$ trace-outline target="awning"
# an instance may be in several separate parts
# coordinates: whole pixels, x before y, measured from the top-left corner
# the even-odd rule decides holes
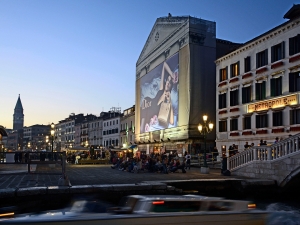
[[[109,150],[114,152],[115,151],[123,151],[127,149],[123,149],[115,148],[113,149],[111,149]]]
[[[75,146],[71,148],[68,148],[68,150],[84,150],[88,151],[90,149],[80,146]]]
[[[133,149],[137,147],[137,145],[132,145],[127,149]]]

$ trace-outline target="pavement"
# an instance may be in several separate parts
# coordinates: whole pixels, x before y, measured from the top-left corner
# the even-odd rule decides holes
[[[137,173],[130,173],[111,168],[111,165],[81,165],[67,164],[66,169],[66,174],[72,186],[83,185],[93,185],[116,184],[133,184],[141,182],[150,181],[180,180],[205,179],[222,179],[235,178],[233,177],[228,177],[221,175],[219,168],[211,168],[209,174],[200,174],[200,168],[193,167],[185,173],[179,172],[166,174],[145,172]],[[2,164],[0,167],[0,189],[17,188],[42,187],[58,186],[58,182],[61,177],[59,166],[51,167],[48,165],[38,165],[31,169],[32,173],[27,174],[27,164],[19,165],[12,164],[8,165]],[[58,174],[50,174],[55,172]]]

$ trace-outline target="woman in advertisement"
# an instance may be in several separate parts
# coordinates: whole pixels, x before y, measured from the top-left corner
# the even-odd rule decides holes
[[[161,77],[152,79],[151,83],[146,84],[151,90],[147,92],[147,97],[142,98],[141,117],[141,133],[156,130],[164,129],[169,127],[169,125],[175,126],[176,124],[178,108],[178,92],[177,88],[178,80],[178,63],[173,72],[167,62],[164,62],[162,66]],[[144,87],[142,91],[146,92]],[[156,91],[152,91],[155,89],[156,87]],[[174,120],[174,114],[176,115]],[[153,96],[155,98],[150,98]]]

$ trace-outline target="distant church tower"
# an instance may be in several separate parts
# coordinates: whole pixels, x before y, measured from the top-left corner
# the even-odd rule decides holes
[[[13,119],[13,130],[18,130],[23,129],[24,123],[24,118],[23,109],[20,97],[20,94],[19,96],[14,110]]]

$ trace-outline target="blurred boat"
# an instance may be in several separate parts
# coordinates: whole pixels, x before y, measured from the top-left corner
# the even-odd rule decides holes
[[[57,211],[34,215],[17,216],[0,222],[2,224],[50,224],[54,223],[61,224],[82,224],[86,225],[93,224],[98,224],[113,225],[120,224],[124,225],[149,224],[209,224],[214,225],[223,224],[233,225],[237,224],[250,225],[259,225],[266,224],[269,212],[256,210],[255,205],[247,201],[232,200],[221,198],[193,195],[175,196],[161,195],[154,196],[132,195],[122,199],[120,207],[113,207],[108,209],[108,213],[92,213],[85,210],[87,202],[81,201],[75,202],[69,211]]]

